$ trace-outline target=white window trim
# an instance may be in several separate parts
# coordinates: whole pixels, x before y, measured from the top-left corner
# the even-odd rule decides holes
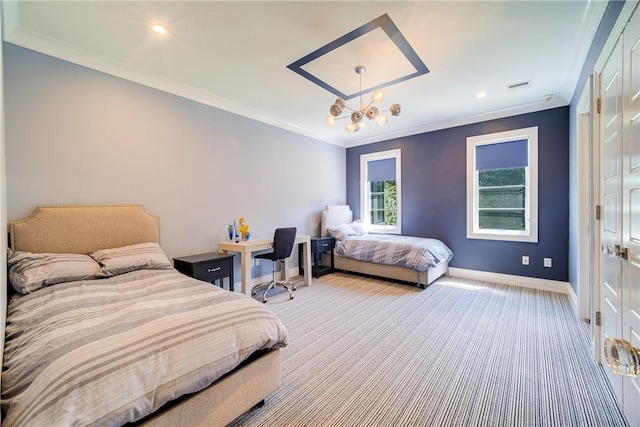
[[[360,180],[361,208],[360,217],[365,224],[369,232],[383,234],[401,234],[402,230],[401,223],[401,154],[401,149],[394,149],[374,153],[362,154],[360,157]],[[396,226],[383,226],[370,224],[369,207],[369,199],[367,195],[368,190],[366,185],[368,181],[367,170],[367,162],[379,160],[389,159],[395,158],[396,176],[396,191],[397,213],[397,222]]]
[[[527,128],[470,137],[467,138],[467,238],[537,243],[538,239],[538,127]],[[528,175],[527,180],[525,208],[528,202],[526,222],[527,222],[527,230],[521,232],[512,230],[502,230],[498,232],[494,230],[480,230],[478,226],[478,212],[476,208],[478,204],[476,188],[478,175],[475,169],[475,147],[483,145],[514,141],[521,139],[528,139],[529,165],[526,169]]]

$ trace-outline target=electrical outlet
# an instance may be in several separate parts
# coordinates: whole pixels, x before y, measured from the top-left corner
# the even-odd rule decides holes
[[[550,258],[544,258],[544,267],[549,268],[553,267],[552,266],[552,259]]]
[[[522,256],[522,265],[529,265],[529,256]]]

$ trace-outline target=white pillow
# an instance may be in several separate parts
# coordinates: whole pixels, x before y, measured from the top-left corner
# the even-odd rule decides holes
[[[171,263],[160,247],[157,243],[142,243],[118,248],[97,250],[89,253],[90,256],[102,266],[100,277],[109,277],[137,270],[144,269],[163,270],[173,268]]]
[[[356,220],[348,224],[357,235],[360,236],[367,234],[369,232],[365,229],[364,224],[361,220]]]
[[[335,227],[327,227],[327,233],[331,236],[340,241],[344,239],[349,236],[357,236],[358,234],[347,224],[341,224]]]

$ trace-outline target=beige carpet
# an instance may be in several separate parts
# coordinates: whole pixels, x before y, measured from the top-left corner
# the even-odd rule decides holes
[[[282,353],[282,386],[266,400],[266,405],[239,418],[233,425],[238,426],[625,426],[626,422],[605,379],[603,369],[592,360],[588,343],[588,329],[574,315],[565,295],[548,292],[448,277],[443,277],[423,291],[414,286],[336,272],[315,280],[312,287],[299,286],[292,301],[284,294],[274,294],[267,304],[283,321],[289,330],[291,343]]]

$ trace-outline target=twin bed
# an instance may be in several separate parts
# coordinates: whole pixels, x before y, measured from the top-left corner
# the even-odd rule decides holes
[[[442,241],[435,239],[390,235],[369,235],[359,221],[353,221],[353,213],[348,205],[329,205],[322,211],[321,229],[322,237],[332,235],[336,240],[334,252],[334,269],[414,283],[418,286],[424,288],[443,275],[448,273],[448,264],[454,254]]]
[[[267,306],[252,299],[182,275],[174,269],[159,245],[159,219],[145,212],[141,206],[71,206],[38,208],[30,218],[10,224],[9,278],[15,290],[8,304],[2,382],[3,425],[122,425],[128,423],[151,425],[225,425],[261,402],[280,385],[280,348],[288,344],[286,328]]]
[[[142,206],[61,206],[37,208],[31,217],[10,224],[9,277],[13,289],[7,309],[6,328],[2,378],[2,422],[8,426],[35,425],[197,425],[224,426],[259,403],[280,386],[280,349],[289,343],[286,328],[267,306],[243,295],[225,290],[177,273],[159,245],[159,218],[146,213]],[[446,272],[453,253],[441,242],[434,239],[402,238],[398,236],[370,236],[360,228],[348,206],[327,206],[322,215],[322,234],[336,236],[335,263],[336,269],[413,282],[424,288]]]

